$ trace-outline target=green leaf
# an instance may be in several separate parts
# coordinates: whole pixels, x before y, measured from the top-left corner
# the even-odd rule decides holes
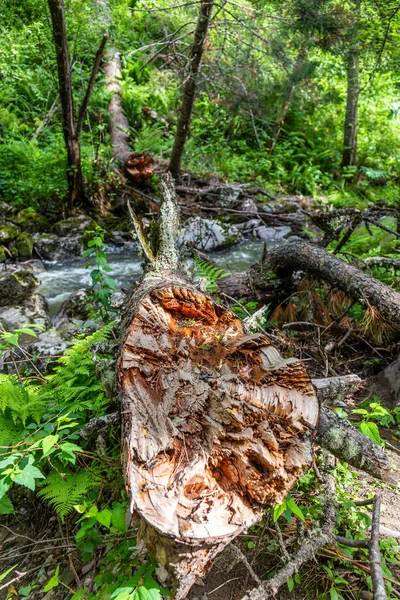
[[[10,488],[12,483],[9,477],[5,477],[1,479],[0,480],[0,499],[4,497],[7,492]]]
[[[15,333],[7,332],[2,332],[1,337],[9,344],[17,347],[19,344],[19,335]]]
[[[15,511],[13,506],[12,503],[8,497],[4,496],[0,499],[0,514],[4,515],[9,514],[15,514]]]
[[[7,570],[0,574],[0,582],[4,580],[7,576],[10,573],[18,566],[18,562],[17,564],[11,567]]]
[[[122,532],[125,532],[127,528],[126,523],[125,510],[121,507],[117,507],[112,509],[112,513],[111,520],[112,525]]]
[[[338,600],[339,598],[339,596],[335,588],[333,587],[331,587],[330,590],[330,600]]]
[[[44,479],[44,475],[33,465],[34,459],[31,455],[30,457],[29,455],[28,462],[22,470],[18,474],[13,477],[13,481],[18,484],[24,486],[33,491],[35,490],[35,479]]]
[[[110,528],[112,513],[112,511],[108,509],[104,509],[97,515],[97,519],[100,524],[108,528]]]
[[[361,422],[359,428],[362,433],[368,437],[378,445],[382,445],[382,441],[380,436],[378,427],[375,423],[368,421],[366,422]]]
[[[56,587],[59,585],[59,565],[58,565],[54,574],[49,580],[42,590],[45,592],[47,592]]]
[[[287,505],[288,507],[292,512],[294,514],[303,521],[305,521],[305,518],[303,513],[299,506],[295,503],[294,499],[289,495],[287,498]]]
[[[294,589],[295,583],[293,578],[291,577],[289,577],[287,581],[287,585],[290,593]]]
[[[59,438],[58,434],[54,435],[51,435],[47,436],[41,441],[43,450],[43,456],[48,456],[49,452],[57,442]]]
[[[273,519],[275,523],[283,513],[285,510],[287,506],[286,499],[280,504],[278,504],[274,506],[273,513]]]

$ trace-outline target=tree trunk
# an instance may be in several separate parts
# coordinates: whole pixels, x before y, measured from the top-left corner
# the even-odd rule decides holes
[[[354,33],[355,40],[353,41],[348,54],[347,63],[347,93],[346,110],[344,128],[344,145],[342,159],[342,166],[357,166],[357,147],[358,125],[358,106],[360,86],[359,85],[359,66],[360,44],[358,38],[358,24],[360,13],[360,6],[361,0],[354,0],[355,10],[355,15],[356,25]]]
[[[63,133],[67,151],[67,168],[68,198],[70,210],[74,207],[76,203],[84,200],[84,193],[79,142],[76,138],[74,114],[74,106],[72,90],[70,63],[66,29],[64,4],[64,0],[48,0],[48,4],[51,16],[53,36],[55,45],[60,98],[62,109]]]
[[[182,156],[188,132],[195,96],[197,86],[197,82],[209,25],[213,7],[214,0],[202,0],[193,44],[190,55],[189,72],[183,90],[180,113],[175,137],[169,165],[169,169],[174,177],[179,177]]]
[[[278,119],[276,123],[273,135],[268,152],[270,154],[272,154],[279,137],[282,128],[285,122],[286,117],[294,92],[296,87],[302,78],[303,67],[307,57],[306,48],[301,48],[293,68],[292,72],[289,77],[285,92],[285,96],[283,101]]]
[[[113,158],[121,165],[125,175],[134,183],[142,183],[146,181],[154,175],[153,162],[152,157],[147,153],[143,153],[137,154],[131,150],[130,145],[129,123],[124,110],[121,95],[121,87],[120,82],[122,78],[121,67],[121,60],[120,55],[116,48],[112,47],[107,50],[104,71],[106,78],[106,89],[111,94],[111,99],[108,107],[108,111],[110,116],[109,123],[109,127],[113,152]],[[107,0],[95,0],[95,4],[100,8],[102,12],[101,17],[104,25],[108,27],[111,22],[111,17]]]
[[[175,245],[178,228],[177,205],[170,179],[163,180],[159,244],[156,258],[129,300],[117,369],[119,388],[122,400],[123,447],[127,488],[131,501],[131,510],[141,518],[140,535],[159,562],[168,568],[175,580],[175,598],[184,598],[197,576],[204,576],[212,558],[229,542],[261,518],[264,506],[279,503],[312,462],[312,444],[319,413],[318,402],[304,365],[295,359],[283,359],[264,334],[250,335],[235,314],[198,290],[179,270],[179,254]]]
[[[271,250],[260,265],[255,265],[247,272],[221,279],[218,283],[221,292],[236,297],[251,297],[256,293],[271,298],[290,283],[290,276],[296,271],[303,271],[332,284],[366,308],[372,306],[376,308],[392,332],[398,334],[400,330],[400,293],[318,246],[299,240],[295,240]]]

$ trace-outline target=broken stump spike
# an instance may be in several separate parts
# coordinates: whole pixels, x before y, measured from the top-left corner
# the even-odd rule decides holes
[[[144,254],[147,264],[154,264],[156,259],[147,241],[144,233],[142,224],[140,220],[134,212],[131,206],[129,200],[127,204],[131,220],[132,220],[137,237]]]
[[[159,222],[159,239],[157,257],[157,269],[160,273],[164,271],[170,271],[174,272],[178,271],[180,261],[178,245],[178,237],[180,224],[179,207],[176,196],[174,182],[171,174],[169,172],[161,176],[160,182],[161,190],[161,198]]]

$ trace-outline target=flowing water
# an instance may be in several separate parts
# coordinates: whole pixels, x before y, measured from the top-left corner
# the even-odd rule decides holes
[[[94,267],[86,268],[87,261],[79,260],[66,262],[46,263],[46,271],[37,275],[42,283],[38,292],[45,296],[48,301],[51,315],[55,315],[60,306],[71,294],[77,290],[91,285],[90,271]],[[132,245],[129,250],[125,247],[112,249],[108,254],[108,264],[112,270],[108,275],[116,281],[119,290],[127,291],[133,280],[138,278],[142,272],[142,259]],[[219,252],[210,252],[209,256],[227,272],[233,273],[246,270],[250,265],[260,260],[264,242],[247,240],[240,244]]]

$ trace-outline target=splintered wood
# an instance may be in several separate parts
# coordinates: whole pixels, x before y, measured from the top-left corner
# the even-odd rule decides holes
[[[294,483],[312,462],[312,440],[319,413],[318,402],[304,366],[295,359],[283,359],[265,334],[247,335],[243,324],[233,312],[214,302],[184,280],[170,282],[160,279],[135,302],[130,323],[126,329],[119,361],[119,383],[123,401],[123,429],[127,484],[132,511],[141,517],[140,533],[150,551],[175,577],[175,598],[184,598],[197,576],[204,576],[212,558],[230,541],[261,518],[264,506],[280,503]]]

